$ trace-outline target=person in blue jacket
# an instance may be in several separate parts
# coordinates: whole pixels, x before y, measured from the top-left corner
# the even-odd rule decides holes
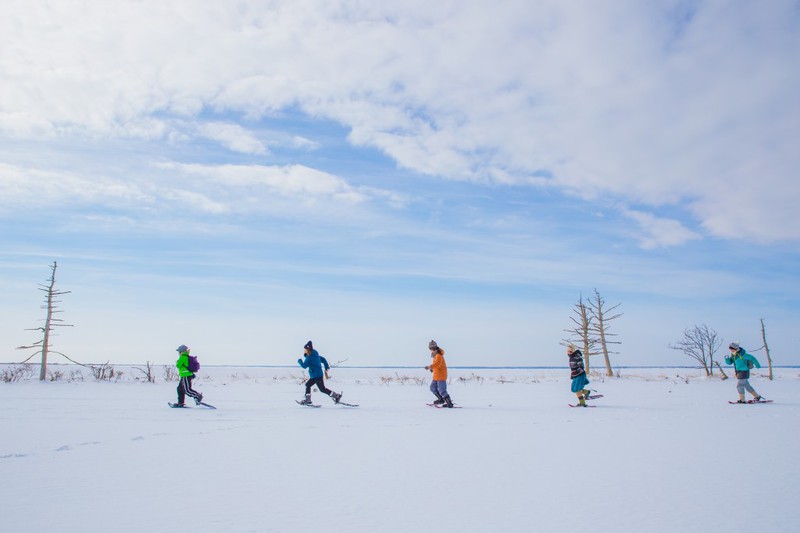
[[[331,391],[325,387],[324,380],[330,367],[328,361],[317,352],[313,347],[313,343],[310,339],[304,346],[304,359],[298,359],[299,366],[308,369],[310,379],[306,382],[305,399],[300,402],[305,405],[311,405],[311,389],[315,384],[319,391],[331,397],[335,403],[339,403],[342,394]]]
[[[737,390],[739,395],[739,399],[737,403],[745,403],[745,390],[753,396],[755,401],[759,401],[763,398],[753,388],[749,383],[750,371],[751,367],[760,368],[760,364],[756,358],[747,352],[735,342],[729,344],[730,355],[725,358],[726,364],[734,366],[737,379]]]

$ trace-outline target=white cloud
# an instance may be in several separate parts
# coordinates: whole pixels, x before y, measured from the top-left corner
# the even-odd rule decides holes
[[[344,180],[331,174],[300,165],[278,166],[248,165],[207,165],[168,163],[160,166],[175,170],[191,176],[202,176],[223,187],[229,194],[232,190],[235,196],[239,197],[238,191],[247,191],[247,197],[241,199],[247,202],[260,204],[276,194],[306,203],[327,200],[353,205],[365,202],[369,197],[365,191],[352,187]]]
[[[222,145],[233,151],[248,154],[262,155],[267,153],[267,147],[251,133],[237,124],[217,122],[200,124],[198,131],[201,136],[220,142]]]
[[[650,213],[629,209],[625,209],[622,214],[638,223],[640,232],[637,237],[643,249],[649,249],[662,248],[681,245],[691,240],[701,239],[701,235],[688,229],[680,222],[674,219],[660,218]]]
[[[291,142],[293,147],[294,147],[306,150],[315,150],[319,148],[319,143],[313,141],[301,136],[293,136]]]
[[[311,116],[335,120],[351,129],[351,143],[379,148],[405,168],[449,179],[528,184],[539,171],[547,171],[551,185],[591,198],[607,195],[641,205],[686,205],[710,235],[767,242],[800,239],[800,186],[796,177],[800,116],[800,76],[794,51],[800,48],[800,17],[793,2],[743,3],[733,9],[725,2],[686,3],[680,0],[652,3],[632,1],[567,3],[550,0],[491,3],[419,2],[356,4],[344,0],[319,3],[299,0],[200,4],[192,1],[156,2],[59,3],[11,0],[0,5],[0,67],[4,85],[0,97],[0,130],[8,136],[37,138],[81,131],[100,135],[175,136],[169,120],[193,120],[202,111],[239,112],[250,120],[287,108],[297,108]],[[234,124],[210,133],[201,124],[196,131],[242,153],[266,153],[265,145]],[[287,167],[266,180],[279,190],[290,191],[289,183],[314,189],[327,181]],[[354,200],[365,193],[338,186],[339,193]]]
[[[82,205],[88,203],[107,205],[147,204],[153,201],[153,196],[134,183],[126,183],[100,176],[82,176],[62,171],[22,168],[0,163],[0,210],[7,210],[23,208],[36,208],[54,205]]]
[[[213,215],[245,214],[297,217],[300,206],[314,206],[315,213],[337,213],[338,221],[355,216],[352,210],[360,206],[368,207],[372,202],[399,209],[409,202],[405,195],[384,189],[351,186],[340,177],[301,165],[275,166],[251,165],[213,165],[162,163],[155,166],[156,172],[132,172],[134,176],[125,181],[96,172],[78,174],[65,171],[24,168],[0,163],[0,212],[42,208],[53,206],[96,206],[117,208],[120,213],[153,213],[158,209],[191,211]]]

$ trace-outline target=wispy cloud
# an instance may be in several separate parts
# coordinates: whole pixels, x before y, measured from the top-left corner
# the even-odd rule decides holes
[[[124,205],[132,203],[150,203],[154,196],[136,184],[95,175],[85,176],[66,171],[48,170],[33,168],[24,168],[0,163],[0,210],[7,211],[57,205],[80,205],[93,204],[106,205],[111,204]]]
[[[266,145],[256,138],[253,134],[237,124],[218,122],[203,123],[197,128],[200,136],[220,142],[223,145],[233,151],[248,154],[264,155],[268,151]]]
[[[314,206],[319,214],[375,202],[399,209],[408,204],[408,198],[405,194],[375,187],[353,186],[340,177],[302,165],[273,166],[263,165],[211,165],[162,162],[154,165],[158,173],[141,173],[126,181],[96,172],[83,176],[72,172],[19,167],[0,163],[0,210],[8,212],[39,207],[72,205],[78,207],[90,205],[113,207],[123,210],[147,209],[190,209],[214,215],[233,214],[265,214],[281,216],[297,211],[296,206]]]
[[[358,205],[377,195],[370,189],[353,187],[340,177],[301,165],[275,166],[253,165],[203,165],[197,164],[163,163],[162,168],[180,172],[187,176],[198,176],[208,179],[210,183],[224,187],[218,192],[232,196],[244,206],[265,205],[275,194],[305,204],[312,204],[328,201],[339,204]],[[388,191],[386,195],[393,197]]]
[[[636,235],[642,248],[647,249],[662,248],[682,245],[691,240],[700,240],[701,235],[688,229],[679,220],[658,217],[650,213],[629,209],[625,209],[622,214],[638,223],[640,232]]]

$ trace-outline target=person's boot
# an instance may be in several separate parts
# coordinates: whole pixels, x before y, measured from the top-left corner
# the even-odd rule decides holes
[[[588,400],[591,393],[591,391],[587,389],[583,389],[585,390],[582,390],[583,399],[586,400]]]
[[[444,398],[437,392],[435,393],[437,398],[433,403],[434,406],[436,406],[444,404],[445,402]]]
[[[306,394],[305,397],[300,403],[304,405],[311,405],[312,401],[311,400],[311,394]]]
[[[446,394],[443,399],[444,399],[444,407],[451,408],[453,408],[453,403],[449,395],[450,394]]]
[[[334,402],[338,404],[339,403],[342,396],[342,393],[331,392],[331,396]]]
[[[200,392],[197,398],[195,398],[196,404],[198,404],[198,405],[202,402],[203,398],[203,394],[201,393]]]

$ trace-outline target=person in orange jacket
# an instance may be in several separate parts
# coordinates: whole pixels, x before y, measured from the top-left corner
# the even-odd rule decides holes
[[[447,391],[447,368],[444,356],[444,350],[440,348],[434,340],[430,340],[429,347],[431,353],[432,363],[424,368],[432,372],[432,381],[430,387],[431,392],[438,398],[434,402],[433,406],[452,408],[453,403]]]

